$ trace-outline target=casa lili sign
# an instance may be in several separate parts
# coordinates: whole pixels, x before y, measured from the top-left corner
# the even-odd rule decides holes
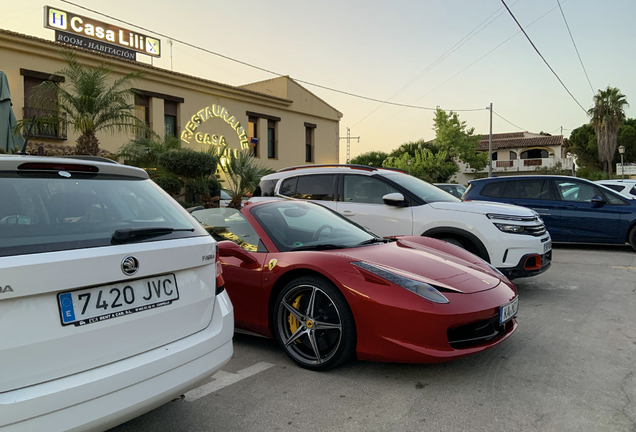
[[[203,108],[191,117],[181,134],[181,140],[189,144],[194,141],[200,144],[206,144],[226,147],[228,145],[223,135],[198,132],[198,127],[210,119],[219,118],[225,121],[236,133],[240,142],[241,149],[249,149],[249,143],[245,129],[240,123],[236,117],[232,115],[225,107],[216,104]],[[234,149],[232,153],[238,154],[238,149]]]
[[[89,18],[48,6],[44,7],[44,26],[62,33],[62,38],[56,37],[59,41],[98,51],[121,56],[119,52],[110,52],[114,49],[123,49],[159,58],[161,54],[161,43],[158,39]],[[105,48],[103,44],[111,49]]]

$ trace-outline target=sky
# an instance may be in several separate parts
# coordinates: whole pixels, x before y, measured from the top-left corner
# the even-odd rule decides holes
[[[420,107],[458,110],[461,119],[478,134],[489,133],[489,112],[484,108],[493,103],[493,132],[538,131],[568,136],[571,130],[589,121],[584,111],[570,96],[527,41],[500,0],[412,0],[320,1],[290,0],[174,1],[74,0],[77,4],[232,58],[301,81],[305,87],[344,114],[340,124],[340,136],[361,137],[351,141],[351,157],[373,150],[391,151],[405,142],[434,139],[433,110],[392,106],[339,93],[307,83],[380,100]],[[577,101],[586,109],[592,107],[594,93],[609,86],[618,87],[634,105],[626,110],[627,117],[636,117],[636,34],[633,23],[636,13],[636,0],[561,0],[561,6],[592,86],[588,83],[556,0],[505,0],[514,15]],[[172,48],[173,70],[236,86],[276,77],[269,73],[174,42]],[[59,0],[1,1],[0,6],[0,28],[52,40],[55,31],[43,28],[43,6],[48,5],[134,30],[128,26]],[[162,38],[162,57],[153,61],[155,66],[171,69],[170,45]],[[345,162],[346,141],[341,139],[340,162]],[[138,60],[150,62],[147,56],[137,55]]]

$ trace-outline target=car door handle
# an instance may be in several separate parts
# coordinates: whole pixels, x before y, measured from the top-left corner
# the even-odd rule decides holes
[[[577,206],[573,205],[565,205],[561,207],[562,209],[571,210],[577,209]]]
[[[353,216],[356,214],[353,211],[349,210],[345,210],[341,212],[342,215],[347,216]]]

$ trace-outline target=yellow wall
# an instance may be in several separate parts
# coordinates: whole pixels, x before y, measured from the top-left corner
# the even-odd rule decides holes
[[[231,86],[146,65],[74,48],[79,61],[90,66],[105,63],[113,69],[112,80],[130,72],[143,71],[144,77],[133,84],[138,89],[183,98],[185,102],[178,105],[178,128],[183,131],[188,121],[202,109],[215,105],[224,107],[248,131],[248,111],[280,118],[277,127],[277,158],[267,159],[267,118],[259,119],[260,160],[267,166],[273,169],[305,164],[305,123],[315,124],[314,141],[314,163],[338,163],[339,123],[342,114],[288,77],[282,77],[240,87]],[[24,81],[20,68],[51,74],[66,66],[59,53],[60,49],[70,48],[54,42],[0,30],[0,69],[7,74],[13,102],[14,111],[18,119],[22,118],[24,102]],[[236,130],[223,119],[216,117],[205,121],[196,128],[200,134],[223,135],[230,149],[241,149],[240,139]],[[163,135],[164,125],[164,112],[163,99],[150,98],[151,125],[154,131]],[[115,152],[132,136],[122,133],[110,134],[98,133],[100,147],[111,152]],[[69,128],[68,137],[64,144],[74,146],[78,135]],[[211,144],[200,144],[191,139],[189,146],[196,149],[207,148]],[[60,141],[32,138],[32,142],[60,143]]]

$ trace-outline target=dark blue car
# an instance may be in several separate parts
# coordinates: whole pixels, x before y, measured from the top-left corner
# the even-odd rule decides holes
[[[554,242],[606,243],[621,244],[628,242],[636,251],[636,200],[630,199],[596,183],[583,179],[564,176],[514,176],[512,177],[495,177],[470,181],[470,185],[463,196],[463,200],[475,200],[490,201],[513,204],[533,209],[540,214]]]

